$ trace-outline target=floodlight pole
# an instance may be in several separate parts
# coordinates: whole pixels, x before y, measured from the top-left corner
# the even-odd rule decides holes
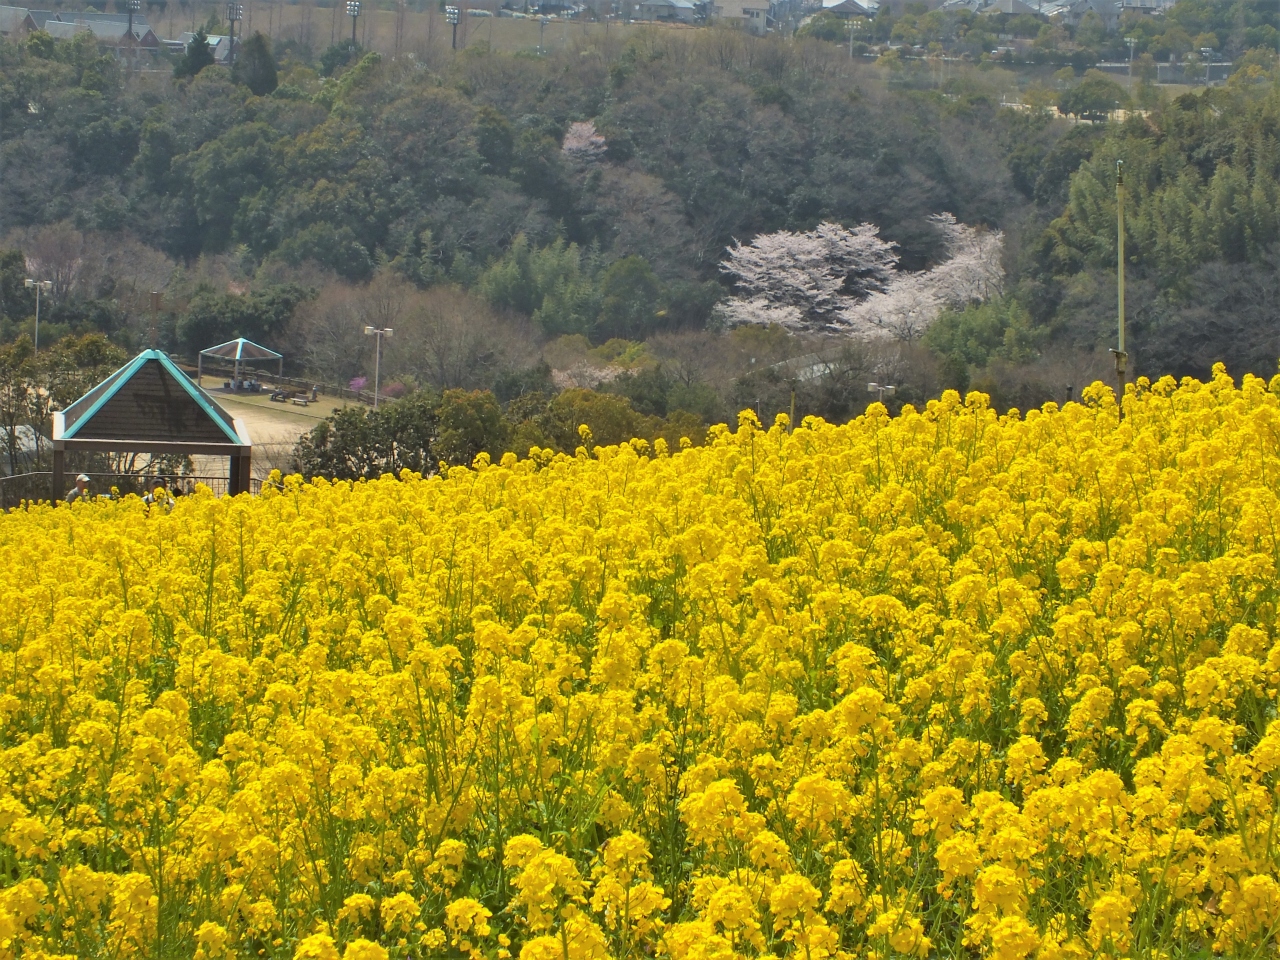
[[[867,385],[868,392],[876,394],[879,402],[883,403],[885,396],[893,396],[896,392],[896,386],[872,382]]]
[[[53,284],[50,280],[38,281],[28,278],[23,282],[27,289],[35,288],[36,292],[36,305],[34,339],[34,353],[38,354],[39,344],[39,331],[41,296],[41,292],[51,292]]]
[[[457,50],[457,31],[460,18],[460,8],[452,5],[445,6],[446,20],[452,27],[452,34],[451,49]]]
[[[243,5],[235,2],[227,3],[226,10],[226,17],[230,25],[229,48],[228,61],[229,65],[234,66],[235,60],[235,24],[243,18]]]
[[[372,335],[376,337],[375,359],[375,373],[374,410],[377,411],[380,391],[380,361],[381,345],[383,337],[390,338],[393,334],[393,328],[377,328],[368,324],[364,329],[365,335]]]
[[[141,11],[141,0],[129,0],[127,5],[128,13],[128,33],[131,58],[135,67],[137,66],[137,52],[136,38],[134,34],[133,25],[134,14]]]
[[[1118,339],[1118,347],[1114,351],[1118,389],[1117,400],[1119,406],[1124,397],[1127,356],[1125,341],[1125,296],[1124,209],[1125,191],[1123,167],[1123,160],[1118,160],[1116,170],[1117,226]]]
[[[352,29],[350,49],[352,56],[356,48],[357,30],[357,22],[361,12],[361,4],[360,0],[347,0],[346,7],[346,13],[352,20]]]

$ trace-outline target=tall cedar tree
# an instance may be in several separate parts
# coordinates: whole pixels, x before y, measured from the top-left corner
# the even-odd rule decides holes
[[[214,64],[215,60],[208,44],[208,34],[202,26],[196,33],[188,44],[184,56],[175,64],[174,73],[174,78],[193,77],[197,75],[206,67]]]
[[[233,76],[236,82],[246,85],[255,96],[265,96],[273,92],[278,86],[277,69],[268,38],[256,31],[248,40],[238,54],[233,70]]]

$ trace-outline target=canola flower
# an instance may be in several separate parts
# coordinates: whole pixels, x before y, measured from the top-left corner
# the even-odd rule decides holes
[[[1280,922],[1277,831],[1280,509],[1280,380],[1234,382],[1219,368],[1210,382],[1139,381],[1122,402],[1098,384],[1077,404],[998,416],[980,394],[945,396],[891,419],[878,404],[852,423],[718,427],[704,448],[628,445],[454,468],[444,476],[350,484],[289,478],[257,498],[187,497],[165,516],[136,501],[31,508],[0,517],[0,731],[0,960],[55,957],[344,960],[438,957],[498,960],[969,957],[993,959],[1274,955]]]

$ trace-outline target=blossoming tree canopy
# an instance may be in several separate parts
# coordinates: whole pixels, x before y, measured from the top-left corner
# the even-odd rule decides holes
[[[941,232],[946,259],[926,271],[900,271],[896,246],[881,239],[874,224],[863,224],[851,230],[834,223],[822,222],[813,231],[797,233],[784,230],[755,237],[749,244],[734,243],[720,269],[734,280],[740,294],[720,306],[728,325],[777,325],[796,332],[826,333],[875,339],[916,340],[946,306],[961,306],[1000,294],[1004,276],[1001,260],[1002,234],[959,224],[951,214],[938,214],[929,220]]]

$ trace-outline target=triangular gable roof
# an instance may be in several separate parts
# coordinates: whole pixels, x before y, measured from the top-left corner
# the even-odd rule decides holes
[[[167,355],[157,350],[147,350],[138,355],[64,410],[59,418],[62,428],[55,440],[92,439],[247,444],[247,438],[241,436],[232,417],[208,394],[175,365]]]
[[[14,7],[0,4],[0,32],[9,33],[15,32],[23,28],[24,23],[28,20],[29,12],[27,8]]]
[[[242,338],[237,339],[200,351],[201,355],[240,361],[246,360],[267,359],[278,360],[282,358],[281,354]]]

